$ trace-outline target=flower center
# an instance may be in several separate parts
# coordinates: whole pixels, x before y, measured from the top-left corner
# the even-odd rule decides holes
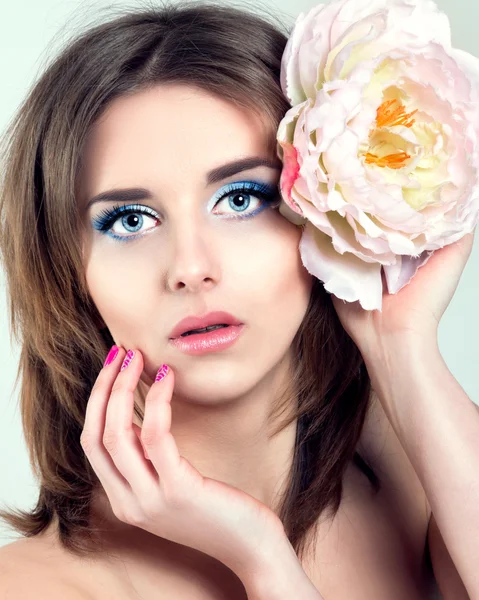
[[[410,113],[406,113],[404,106],[395,99],[391,99],[382,103],[377,110],[376,123],[378,127],[389,127],[401,125],[405,126],[409,128],[413,125],[415,121],[414,119],[410,120],[412,116],[416,113],[418,109],[415,110]],[[392,108],[395,103],[400,104],[396,108]]]
[[[365,162],[368,164],[375,164],[380,167],[387,167],[397,169],[404,167],[407,160],[411,158],[411,156],[405,152],[396,153],[387,155],[380,157],[369,152],[365,154]]]
[[[392,99],[384,102],[377,108],[376,123],[377,128],[400,126],[404,126],[410,128],[416,121],[412,118],[418,109],[406,114],[405,107],[396,99]],[[382,156],[369,152],[365,153],[365,160],[366,164],[375,164],[380,167],[388,167],[392,169],[398,169],[404,167],[411,156],[407,153],[403,151],[397,153],[393,153]]]

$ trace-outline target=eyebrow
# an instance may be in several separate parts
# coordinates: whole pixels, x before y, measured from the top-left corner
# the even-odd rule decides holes
[[[219,182],[240,172],[263,166],[276,170],[282,170],[282,162],[261,157],[249,157],[230,162],[215,168],[207,173],[206,184],[209,185]],[[105,191],[96,195],[88,201],[86,208],[87,211],[93,203],[102,202],[134,201],[138,200],[152,199],[153,195],[147,188],[127,188]]]

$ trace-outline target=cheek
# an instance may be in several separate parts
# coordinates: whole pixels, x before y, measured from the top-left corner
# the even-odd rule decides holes
[[[109,304],[134,295],[135,291],[144,287],[147,280],[153,276],[153,272],[158,266],[156,262],[151,260],[152,251],[144,246],[130,249],[121,247],[121,243],[126,244],[128,242],[118,242],[116,247],[99,243],[92,246],[85,269],[86,280],[92,297],[97,296],[100,303],[104,297]]]
[[[283,217],[279,217],[275,233],[274,240],[268,244],[270,249],[269,256],[271,264],[271,271],[277,274],[277,283],[279,287],[278,292],[283,292],[288,296],[295,295],[301,297],[305,294],[309,299],[309,292],[311,289],[313,277],[306,269],[302,263],[299,249],[299,245],[302,234],[302,228],[291,223]]]
[[[287,337],[294,336],[301,323],[307,309],[313,283],[313,277],[302,264],[299,249],[299,244],[303,230],[280,216],[270,226],[265,227],[258,237],[252,236],[248,248],[248,260],[245,265],[244,280],[248,282],[247,295],[249,313],[261,315],[261,320],[270,333],[281,324],[281,334]]]
[[[139,303],[147,298],[147,284],[148,276],[145,263],[139,270],[137,263],[128,265],[128,259],[121,260],[117,257],[104,254],[103,258],[93,254],[86,266],[85,276],[90,295],[104,321],[106,322],[113,336],[117,340],[127,336],[134,337],[138,330],[138,322],[145,313]],[[138,294],[139,289],[145,290],[144,294]]]
[[[289,334],[294,336],[302,321],[306,312],[308,306],[313,283],[313,277],[306,269],[302,263],[301,257],[299,251],[299,243],[302,233],[300,228],[291,224],[294,229],[289,235],[285,237],[281,263],[282,269],[278,276],[276,283],[275,295],[278,301],[278,308],[281,312],[283,316],[283,323],[285,328],[290,330]]]

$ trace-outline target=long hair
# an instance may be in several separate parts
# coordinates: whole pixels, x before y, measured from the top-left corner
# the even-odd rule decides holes
[[[52,522],[57,522],[60,542],[65,549],[80,556],[98,551],[100,529],[91,526],[89,516],[92,494],[101,485],[80,445],[87,402],[108,350],[114,342],[108,330],[98,328],[102,320],[88,292],[82,260],[80,220],[76,191],[82,148],[91,127],[113,99],[164,83],[183,83],[197,87],[261,116],[267,129],[272,153],[276,149],[276,130],[289,105],[280,88],[281,58],[289,35],[271,18],[228,5],[184,2],[176,5],[150,6],[128,10],[79,34],[63,48],[35,83],[8,128],[3,143],[4,178],[0,193],[0,250],[6,274],[10,327],[21,349],[15,386],[20,382],[20,411],[31,466],[39,484],[38,502],[32,510],[0,510],[0,517],[25,537],[37,536]],[[371,383],[361,354],[340,323],[329,296],[319,279],[314,278],[308,310],[292,344],[294,370],[288,388],[277,402],[276,409],[289,409],[281,428],[298,419],[293,462],[278,512],[293,548],[301,559],[309,534],[315,533],[319,518],[327,509],[333,517],[341,504],[343,474],[351,460],[365,474],[377,492],[380,482],[356,449],[371,397]],[[135,403],[135,413],[142,419],[141,411]]]

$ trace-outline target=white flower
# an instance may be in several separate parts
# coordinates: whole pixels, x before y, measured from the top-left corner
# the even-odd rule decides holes
[[[382,268],[387,282],[387,291],[394,294],[407,284],[435,250],[454,242],[473,230],[479,219],[479,59],[451,46],[449,21],[432,0],[333,0],[330,4],[314,7],[306,16],[301,12],[286,46],[282,60],[281,85],[291,105],[277,129],[278,155],[284,163],[280,183],[282,198],[280,212],[294,223],[305,225],[299,248],[305,268],[323,282],[326,290],[348,302],[359,301],[364,310],[382,309]]]

